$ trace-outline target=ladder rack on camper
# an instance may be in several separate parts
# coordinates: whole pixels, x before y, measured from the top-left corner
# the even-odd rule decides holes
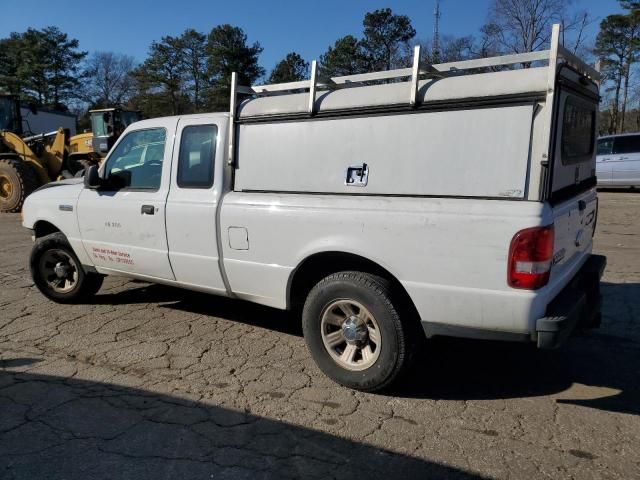
[[[568,65],[585,77],[599,84],[600,76],[597,65],[595,69],[584,62],[560,44],[560,24],[553,24],[550,48],[546,50],[437,64],[424,65],[421,61],[421,50],[420,45],[415,46],[412,67],[361,74],[333,77],[320,84],[318,80],[317,61],[312,61],[309,80],[284,83],[249,86],[239,86],[237,72],[232,72],[230,103],[230,124],[228,148],[228,163],[233,165],[235,137],[235,125],[238,102],[238,93],[255,97],[293,93],[308,91],[307,113],[311,116],[315,114],[316,94],[319,90],[364,86],[376,81],[393,80],[409,78],[409,88],[407,94],[407,105],[416,106],[418,99],[419,83],[421,79],[436,78],[473,74],[474,70],[511,65],[522,65],[540,61],[548,63],[549,69],[547,81],[547,102],[552,101],[555,85],[558,62]],[[549,114],[548,123],[552,121],[551,114]]]

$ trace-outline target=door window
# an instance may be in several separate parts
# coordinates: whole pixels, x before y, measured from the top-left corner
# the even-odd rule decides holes
[[[217,135],[217,127],[214,125],[196,125],[183,128],[181,141],[178,167],[177,180],[178,186],[182,188],[209,188],[213,185],[214,173],[214,164]]]
[[[164,155],[166,131],[163,127],[153,129],[134,131],[126,135],[109,156],[105,170],[105,177],[108,181],[108,185],[115,189],[127,188],[132,189],[155,190],[159,189],[162,175],[162,166]]]
[[[597,145],[597,155],[608,155],[612,153],[613,146],[614,140],[613,138],[605,138],[603,139],[599,139]]]
[[[627,136],[616,137],[613,148],[613,154],[621,154],[636,153],[640,153],[640,136],[636,135],[629,135]]]

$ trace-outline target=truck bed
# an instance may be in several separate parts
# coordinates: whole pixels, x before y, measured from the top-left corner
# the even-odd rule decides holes
[[[282,286],[288,284],[291,274],[303,260],[315,254],[336,251],[356,254],[379,264],[401,282],[413,300],[423,321],[523,333],[530,332],[536,319],[542,316],[549,298],[545,293],[511,289],[506,284],[507,255],[514,232],[527,227],[552,222],[551,211],[541,203],[496,200],[366,197],[319,195],[232,192],[225,197],[221,215],[225,267],[231,288],[241,298],[280,308],[287,308],[288,297]],[[241,225],[245,230],[248,249],[232,248],[228,231]]]

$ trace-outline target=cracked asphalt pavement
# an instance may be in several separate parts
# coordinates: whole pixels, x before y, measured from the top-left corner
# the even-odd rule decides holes
[[[640,193],[602,192],[595,251],[609,256],[604,281],[604,317],[601,329],[574,335],[562,350],[542,353],[525,345],[445,339],[431,341],[410,372],[392,391],[383,395],[358,393],[335,385],[320,373],[306,351],[298,320],[290,314],[241,302],[111,277],[91,304],[61,306],[49,301],[34,288],[26,264],[32,242],[18,215],[0,215],[0,479],[96,479],[119,478],[153,479],[268,478],[523,478],[640,479]]]

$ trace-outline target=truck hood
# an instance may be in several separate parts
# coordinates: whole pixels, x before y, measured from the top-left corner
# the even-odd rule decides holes
[[[55,187],[62,186],[72,185],[83,184],[85,178],[81,177],[74,178],[64,179],[59,181],[55,181],[44,184],[34,191],[34,193],[43,190]]]
[[[77,204],[77,200],[84,187],[83,178],[73,178],[49,183],[42,186],[27,197],[23,206],[22,214],[24,227],[32,229],[36,222],[40,220],[45,220],[57,226],[57,222],[61,216],[68,217],[70,212],[74,212]],[[75,214],[70,214],[75,218]]]

